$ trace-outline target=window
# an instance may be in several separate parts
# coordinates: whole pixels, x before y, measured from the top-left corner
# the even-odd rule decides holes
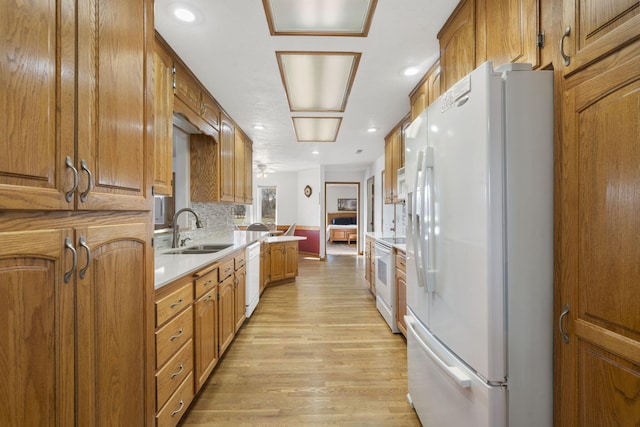
[[[277,190],[275,186],[258,186],[258,204],[257,206],[258,210],[257,214],[258,222],[276,224],[276,194]]]

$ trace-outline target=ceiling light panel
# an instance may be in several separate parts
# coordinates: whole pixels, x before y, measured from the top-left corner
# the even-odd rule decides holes
[[[300,142],[335,142],[337,138],[337,135],[342,119],[341,117],[294,117],[292,118],[297,140]]]
[[[361,54],[350,52],[276,52],[279,68],[291,111],[336,112],[343,112],[351,89]]]
[[[377,0],[263,0],[264,7],[271,34],[276,35],[316,35],[349,36],[366,36],[370,26]]]

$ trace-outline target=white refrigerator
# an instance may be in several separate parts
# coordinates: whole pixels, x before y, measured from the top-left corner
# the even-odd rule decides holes
[[[407,263],[408,397],[424,426],[489,427],[552,426],[553,391],[552,384],[553,205],[553,72],[532,70],[527,64],[511,64],[503,70],[494,70],[489,61],[479,67],[447,91],[410,125],[406,133],[407,231]]]

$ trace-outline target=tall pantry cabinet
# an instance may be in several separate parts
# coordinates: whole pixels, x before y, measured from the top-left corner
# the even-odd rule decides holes
[[[24,2],[10,0],[0,3],[0,102],[3,113],[0,117],[0,268],[0,321],[4,325],[0,334],[0,374],[4,379],[0,395],[0,425],[70,426],[152,425],[153,421],[153,271],[151,205],[153,69],[153,6],[151,1],[112,0],[108,1],[35,0]]]

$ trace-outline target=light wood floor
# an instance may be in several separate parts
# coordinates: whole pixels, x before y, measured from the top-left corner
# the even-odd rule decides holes
[[[266,289],[254,314],[245,324],[184,418],[183,426],[421,426],[416,415],[407,402],[406,345],[401,335],[392,334],[377,311],[373,297],[365,287],[363,257],[345,256],[328,256],[326,261],[300,259],[299,275],[295,283]]]

